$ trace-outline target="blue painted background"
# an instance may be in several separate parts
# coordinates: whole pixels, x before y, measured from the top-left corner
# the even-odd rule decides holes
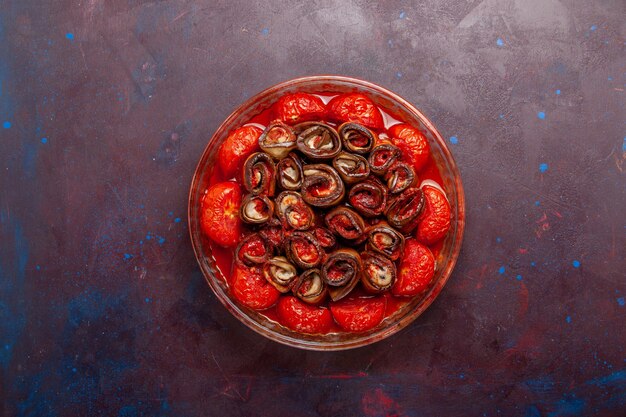
[[[623,1],[386,1],[382,2],[317,0],[307,2],[185,1],[9,1],[0,2],[0,412],[7,416],[255,416],[622,416],[626,407],[625,253],[626,65]],[[210,292],[196,265],[186,231],[186,197],[194,167],[212,132],[239,103],[267,86],[298,75],[333,73],[366,78],[399,93],[424,110],[448,140],[463,175],[468,211],[464,251],[450,281],[433,306],[407,329],[380,343],[351,352],[319,353],[294,350],[263,339],[233,319]]]

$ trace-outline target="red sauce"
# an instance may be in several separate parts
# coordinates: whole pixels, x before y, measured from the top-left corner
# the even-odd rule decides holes
[[[329,232],[324,229],[318,228],[314,229],[314,234],[316,238],[322,247],[332,247],[335,241],[334,237]]]
[[[260,184],[263,177],[263,174],[259,168],[255,167],[253,170],[253,174],[251,177],[251,182],[252,188],[257,188]]]
[[[264,216],[269,214],[269,209],[267,205],[262,202],[264,201],[260,200],[255,200],[254,204],[254,208],[257,212],[262,214]]]
[[[389,317],[400,310],[404,306],[412,299],[404,297],[396,297],[388,292],[383,295],[385,296],[387,303],[385,313],[385,318]]]
[[[304,282],[300,285],[299,292],[303,294],[307,293],[310,289],[312,285],[312,283],[311,281],[308,281]]]
[[[234,254],[234,248],[226,249],[214,244],[210,240],[205,238],[205,243],[210,246],[217,267],[226,283],[230,284],[229,280],[232,273]],[[413,299],[411,298],[393,296],[389,291],[382,295],[386,300],[385,320],[399,311]],[[418,183],[424,180],[432,180],[443,186],[442,177],[431,155],[426,166],[417,173]],[[252,118],[249,122],[267,126],[274,118],[273,109],[269,107]],[[309,242],[296,241],[297,251],[304,257],[309,258],[308,253],[314,258],[317,253]],[[240,178],[227,178],[217,169],[213,169],[209,179],[209,186],[214,184],[233,179],[238,180]],[[280,323],[275,306],[260,312],[270,320]],[[442,240],[429,247],[437,260],[444,244]],[[358,285],[350,294],[351,296],[364,297],[371,296]],[[358,135],[360,137],[352,139],[352,143],[357,146],[365,146],[368,140],[365,136]],[[321,196],[328,194],[328,187],[317,186],[312,193]],[[340,333],[345,332],[335,322],[328,333]],[[380,152],[376,162],[383,163],[389,155],[385,152]],[[346,229],[351,229],[351,223],[346,219],[340,223],[345,224]],[[334,127],[338,127],[337,123],[327,120],[320,120]],[[402,120],[401,118],[384,110],[392,117],[397,120]],[[336,94],[322,92],[319,94],[327,96]],[[264,249],[260,248],[255,253],[262,254]],[[390,134],[383,128],[378,133],[383,133]],[[321,224],[320,219],[316,218],[316,223]],[[280,141],[280,136],[275,140]]]
[[[261,239],[252,239],[241,249],[251,256],[258,257],[265,255],[266,251],[265,245]]]
[[[273,110],[271,106],[254,116],[250,121],[250,123],[257,123],[261,125],[265,126],[269,125],[270,122],[274,120],[274,114]]]
[[[369,141],[368,137],[362,134],[358,134],[358,135],[352,137],[350,141],[351,144],[356,147],[363,147],[367,145]]]
[[[308,188],[310,195],[314,197],[321,198],[329,196],[332,192],[333,188],[331,184],[328,182],[324,182],[326,183],[316,184]]]
[[[313,263],[318,260],[319,255],[317,250],[315,246],[311,243],[303,239],[298,239],[300,240],[296,240],[292,243],[292,247],[295,253],[305,262],[309,263]]]
[[[225,279],[231,275],[231,270],[233,262],[233,249],[226,249],[214,244],[207,239],[206,240],[211,248],[211,250],[217,267],[222,274]],[[224,282],[229,283],[228,280]]]
[[[360,232],[360,229],[352,222],[348,216],[343,214],[340,214],[333,217],[332,222],[333,226],[337,228],[342,230],[342,234],[348,237],[352,238],[356,238]]]
[[[354,196],[352,200],[355,204],[358,203],[362,206],[369,207],[373,207],[376,203],[375,199],[373,195],[367,192],[362,192]]]
[[[374,165],[380,166],[384,165],[391,156],[391,151],[382,150],[377,152],[376,152],[372,161]]]
[[[349,268],[345,265],[342,265],[342,264],[338,262],[329,268],[328,267],[327,276],[329,280],[329,281],[336,282],[341,281],[341,279],[345,276],[346,270]],[[353,273],[352,276],[354,276]]]

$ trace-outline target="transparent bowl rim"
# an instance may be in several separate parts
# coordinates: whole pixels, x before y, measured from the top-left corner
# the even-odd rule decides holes
[[[465,226],[465,198],[459,170],[454,158],[444,139],[435,126],[418,108],[397,94],[377,84],[357,78],[337,75],[312,75],[283,81],[261,91],[247,100],[236,108],[220,125],[209,140],[195,169],[188,196],[188,218],[189,232],[195,256],[206,281],[220,301],[237,319],[256,332],[272,340],[288,346],[315,351],[334,351],[350,349],[365,346],[384,339],[398,332],[410,324],[428,308],[439,294],[449,279],[459,257]],[[440,279],[427,296],[409,313],[374,333],[344,341],[318,341],[301,339],[277,332],[256,321],[243,309],[238,306],[224,293],[212,271],[205,269],[201,260],[204,255],[201,249],[201,243],[196,240],[191,226],[194,214],[192,205],[200,180],[200,174],[208,156],[211,145],[217,138],[219,133],[244,111],[265,97],[289,88],[304,86],[310,83],[333,83],[348,84],[358,88],[374,89],[381,95],[403,107],[428,128],[440,147],[442,154],[452,173],[457,200],[457,210],[455,218],[456,227],[451,228],[455,233],[451,255],[445,266]]]

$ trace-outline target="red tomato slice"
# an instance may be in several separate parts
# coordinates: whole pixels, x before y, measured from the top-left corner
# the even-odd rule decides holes
[[[412,239],[408,239],[405,244],[404,254],[398,272],[397,279],[392,288],[392,294],[398,296],[415,296],[425,291],[433,279],[435,270],[435,259],[429,248]]]
[[[328,104],[328,113],[330,118],[336,121],[343,122],[351,121],[359,123],[367,127],[375,129],[382,129],[384,125],[382,115],[377,107],[372,100],[363,94],[353,93],[349,94],[344,94],[334,97]]]
[[[373,297],[358,297],[351,296],[330,304],[330,309],[335,320],[342,329],[353,332],[362,332],[374,328],[383,321],[386,305],[386,300],[383,296]]]
[[[249,268],[238,265],[235,265],[231,280],[232,290],[232,294],[238,301],[252,309],[259,310],[267,309],[275,304],[280,297],[281,293],[268,282],[263,275],[260,268]]]
[[[411,164],[415,171],[418,172],[424,168],[428,162],[430,154],[430,147],[427,138],[417,129],[407,124],[399,124],[391,127],[389,131],[392,137],[392,143],[402,150],[404,159]]]
[[[332,326],[333,321],[331,313],[328,309],[307,304],[292,296],[285,296],[280,299],[277,306],[277,312],[281,323],[287,327],[295,331],[312,334],[323,333],[327,333]]]
[[[305,93],[295,93],[282,96],[275,105],[275,110],[277,117],[286,123],[291,124],[316,119],[321,119],[325,111],[325,106],[323,102],[319,97]]]
[[[432,245],[445,237],[451,226],[451,209],[448,201],[443,193],[435,187],[426,185],[422,187],[425,198],[424,212],[420,215],[421,219],[415,234],[416,238],[420,241],[428,245]]]
[[[232,247],[237,245],[242,228],[239,213],[242,197],[242,193],[240,187],[237,183],[228,181],[216,184],[210,187],[204,196],[201,203],[201,228],[204,234],[217,244],[224,247]]]
[[[238,172],[246,158],[251,154],[259,149],[258,139],[262,133],[261,129],[255,126],[248,125],[238,128],[231,132],[221,146],[218,152],[218,163],[222,171],[226,177],[231,178]]]

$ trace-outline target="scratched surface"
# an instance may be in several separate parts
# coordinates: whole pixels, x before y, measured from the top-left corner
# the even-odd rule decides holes
[[[3,416],[373,416],[619,416],[626,407],[625,161],[626,5],[623,1],[554,0],[381,2],[321,0],[303,2],[87,0],[25,1],[0,1],[0,411]],[[207,287],[195,262],[186,229],[186,197],[194,167],[211,133],[239,103],[267,86],[294,77],[318,72],[356,76],[376,82],[406,97],[432,118],[450,145],[463,175],[468,207],[466,237],[459,263],[443,293],[423,316],[399,334],[369,347],[338,353],[305,352],[278,345],[253,333],[228,314]]]

